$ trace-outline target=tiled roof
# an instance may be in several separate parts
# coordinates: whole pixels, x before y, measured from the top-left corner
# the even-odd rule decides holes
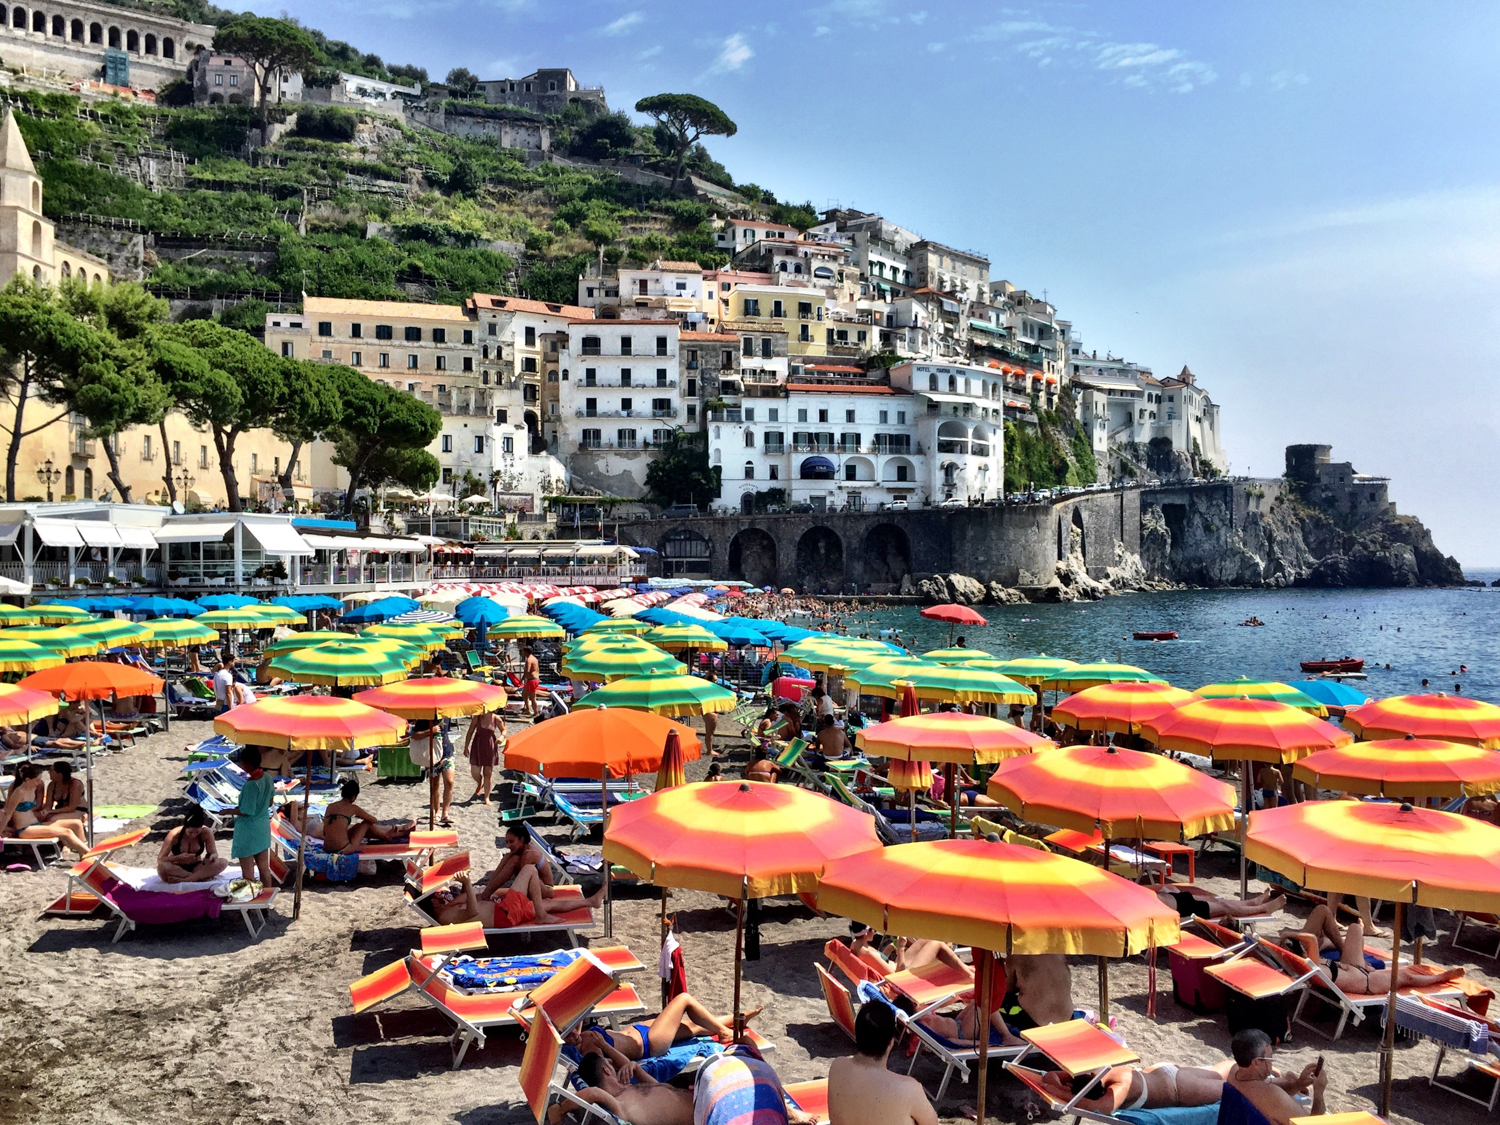
[[[475,293],[471,299],[470,304],[477,309],[490,309],[566,317],[570,319],[592,319],[594,315],[592,308],[563,304],[550,303],[524,298]]]
[[[321,314],[383,316],[395,319],[416,319],[466,321],[470,318],[463,307],[439,304],[341,299],[308,296],[304,300],[304,316],[310,319]]]

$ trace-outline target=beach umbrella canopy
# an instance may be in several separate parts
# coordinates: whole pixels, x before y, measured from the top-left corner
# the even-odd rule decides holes
[[[441,718],[475,715],[504,708],[507,700],[506,692],[496,685],[441,676],[413,678],[358,693],[354,697],[355,701],[407,719],[427,719],[435,721]]]
[[[1143,722],[1160,717],[1186,704],[1200,700],[1197,694],[1162,683],[1142,682],[1125,682],[1116,684],[1105,684],[1083,690],[1062,700],[1053,708],[1052,716],[1059,724],[1087,731],[1109,731],[1128,734],[1135,734]]]
[[[208,610],[194,618],[198,623],[221,632],[230,632],[240,630],[274,629],[276,622],[268,619],[261,613],[251,607]]]
[[[739,704],[735,693],[703,679],[687,675],[654,675],[623,678],[612,682],[586,695],[574,703],[574,708],[632,708],[669,716],[729,712]]]
[[[163,618],[146,624],[147,635],[133,643],[145,648],[172,648],[195,645],[212,644],[219,638],[216,631],[193,620]]]
[[[561,639],[566,635],[564,629],[554,622],[544,617],[533,615],[514,615],[487,629],[487,637],[491,639],[508,639],[541,638]]]
[[[34,610],[0,604],[0,627],[8,627],[24,625],[31,625],[39,623],[39,617]]]
[[[737,623],[723,622],[715,622],[706,626],[713,634],[731,646],[771,647],[773,641],[761,631]]]
[[[73,657],[96,654],[104,645],[103,640],[79,634],[71,627],[23,626],[6,630],[6,639],[27,641],[52,650],[66,657]]]
[[[626,648],[602,645],[586,645],[569,652],[562,662],[561,670],[573,680],[594,680],[607,682],[633,676],[676,675],[686,674],[686,667],[668,653],[649,645]]]
[[[58,701],[52,694],[8,684],[0,684],[0,722],[9,725],[25,725],[43,717],[55,714],[58,709]]]
[[[1408,737],[1404,739],[1363,742],[1315,753],[1295,763],[1294,777],[1320,788],[1343,792],[1401,798],[1439,798],[1476,796],[1500,791],[1500,754],[1467,744]]]
[[[445,648],[447,643],[446,637],[426,627],[418,626],[385,624],[366,627],[359,633],[360,639],[393,640],[426,651],[434,651]]]
[[[237,609],[261,604],[257,599],[240,595],[224,594],[206,596],[195,599],[197,605],[207,610]]]
[[[342,601],[326,595],[291,595],[273,598],[269,604],[285,606],[301,613],[324,611],[341,614],[346,607]]]
[[[1360,706],[1370,701],[1368,696],[1339,680],[1322,678],[1298,682],[1297,686],[1306,694],[1322,703],[1331,709],[1345,709]]]
[[[1351,709],[1344,716],[1344,726],[1366,740],[1401,738],[1408,734],[1418,737],[1466,743],[1490,749],[1500,749],[1500,706],[1460,696],[1429,694],[1395,696]]]
[[[1196,694],[1203,698],[1245,698],[1267,700],[1295,707],[1321,717],[1327,717],[1327,707],[1318,700],[1291,685],[1272,681],[1251,681],[1247,677],[1232,681],[1206,685],[1196,690]]]
[[[58,602],[35,605],[30,609],[41,623],[49,625],[65,625],[93,619],[91,613],[82,607]]]
[[[887,783],[894,789],[909,793],[930,790],[934,784],[935,778],[929,761],[918,759],[905,759],[897,758],[890,761],[887,776]]]
[[[987,624],[987,619],[971,608],[954,603],[946,603],[926,607],[919,612],[922,617],[947,623],[980,626]]]
[[[264,652],[272,655],[318,644],[329,643],[349,643],[358,639],[356,634],[334,630],[307,630],[293,633],[277,639],[265,647]]]
[[[99,641],[109,647],[114,647],[137,644],[141,639],[150,635],[146,626],[118,619],[95,619],[76,623],[68,627],[70,631],[93,640]]]
[[[1140,725],[1140,734],[1162,749],[1188,752],[1223,760],[1289,763],[1320,750],[1346,745],[1355,739],[1351,733],[1293,707],[1268,701],[1232,698],[1203,700],[1185,705]]]
[[[1102,684],[1128,682],[1148,682],[1165,683],[1166,681],[1139,667],[1113,663],[1102,662],[1076,665],[1048,676],[1036,685],[1045,690],[1079,691]]]
[[[214,731],[238,743],[296,750],[325,750],[358,749],[390,745],[400,742],[406,731],[405,720],[355,700],[323,696],[303,695],[267,698],[232,709],[214,719]]]
[[[575,712],[531,726],[510,737],[505,750],[506,767],[551,777],[625,777],[635,773],[660,769],[669,733],[676,731],[684,761],[696,760],[702,751],[699,737],[690,729],[661,716],[623,708],[601,708]]]
[[[133,615],[153,617],[191,617],[203,612],[203,607],[194,602],[183,599],[170,597],[149,596],[131,599],[130,611]]]
[[[1031,689],[996,673],[960,666],[930,666],[926,668],[902,674],[894,682],[897,686],[908,685],[914,689],[919,699],[953,703],[974,703],[978,702],[1004,704],[1031,702],[1034,695]]]
[[[51,648],[25,640],[15,638],[8,633],[0,636],[0,672],[32,672],[62,664],[65,659],[63,655]]]
[[[992,654],[978,649],[966,647],[954,647],[930,651],[922,654],[922,659],[946,665],[957,664],[965,664],[975,661],[986,661],[994,659]]]
[[[868,755],[896,759],[986,765],[1055,746],[1051,740],[1002,720],[956,712],[938,712],[895,719],[865,727],[855,734],[855,745]]]
[[[108,596],[103,596],[83,600],[78,604],[94,613],[111,613],[121,610],[132,610],[136,599],[132,597]]]
[[[654,787],[654,792],[686,784],[685,768],[686,758],[678,731],[678,724],[673,724],[666,737]]]
[[[466,625],[478,629],[486,629],[512,616],[512,610],[487,597],[471,597],[457,603],[453,611],[455,616]]]
[[[648,632],[652,627],[650,623],[633,618],[604,618],[585,627],[581,632],[584,636],[639,636]]]
[[[409,611],[421,608],[420,603],[410,598],[399,596],[385,596],[353,609],[346,610],[342,619],[346,624],[378,623]]]
[[[845,668],[844,682],[859,688],[862,694],[880,695],[886,698],[899,699],[904,696],[905,682],[897,683],[898,679],[923,671],[934,671],[942,667],[914,657],[899,657],[886,655],[870,660],[868,654],[862,654],[848,663],[836,666]],[[782,658],[815,666],[816,662],[804,652],[795,654],[789,648]]]
[[[667,651],[725,651],[728,647],[727,643],[702,626],[694,625],[681,625],[677,626],[661,626],[653,629],[645,635],[644,639],[657,647]]]
[[[1185,765],[1160,755],[1109,746],[1078,745],[1040,751],[1027,757],[1002,763],[989,780],[988,795],[1028,821],[1085,832],[1098,832],[1106,838],[1177,840],[1234,828],[1236,797],[1232,787]]]
[[[1048,657],[1045,653],[1032,657],[1024,657],[1005,660],[995,670],[1018,682],[1035,687],[1041,686],[1047,678],[1080,666],[1077,662],[1066,659]]]
[[[244,611],[256,614],[270,625],[286,625],[305,624],[304,614],[291,607],[261,602],[251,606],[243,607]]]
[[[279,653],[272,658],[269,667],[272,673],[299,683],[341,687],[382,685],[407,678],[407,663],[396,651],[379,648],[375,645],[346,642],[335,642],[315,645]]]

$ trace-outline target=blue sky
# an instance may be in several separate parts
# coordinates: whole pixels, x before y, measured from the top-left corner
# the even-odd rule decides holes
[[[570,66],[585,85],[603,85],[616,109],[657,91],[693,91],[719,103],[739,124],[738,136],[709,145],[734,175],[792,200],[876,210],[926,236],[989,254],[993,275],[1048,295],[1091,347],[1150,364],[1162,375],[1189,364],[1222,407],[1232,472],[1279,474],[1285,443],[1322,440],[1365,472],[1389,474],[1398,506],[1430,523],[1440,547],[1469,566],[1500,565],[1500,407],[1494,374],[1500,319],[1495,283],[1500,272],[1500,70],[1493,63],[1500,4],[1070,3],[1019,5],[872,0],[724,5],[654,0],[295,0],[288,12],[389,61],[423,64],[436,79],[460,64],[487,78],[520,76],[539,66]]]

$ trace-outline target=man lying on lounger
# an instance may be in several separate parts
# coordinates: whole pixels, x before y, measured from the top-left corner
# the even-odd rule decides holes
[[[1157,896],[1164,904],[1176,910],[1181,918],[1197,917],[1206,919],[1233,918],[1274,914],[1285,908],[1286,900],[1284,895],[1269,890],[1258,895],[1243,899],[1216,896],[1200,888],[1184,886],[1175,886],[1157,891]]]
[[[714,1037],[728,1043],[733,1038],[732,1017],[716,1017],[690,994],[682,993],[672,999],[650,1023],[637,1023],[611,1031],[602,1027],[570,1033],[565,1042],[584,1052],[594,1051],[609,1055],[611,1050],[619,1053],[627,1063],[662,1056],[677,1043],[699,1037]],[[743,1019],[747,1023],[764,1010],[758,1007],[745,1013]]]
[[[692,1091],[658,1082],[636,1064],[628,1063],[620,1069],[601,1053],[584,1054],[578,1073],[588,1087],[574,1095],[580,1100],[600,1107],[632,1125],[694,1125],[694,1096]],[[559,1102],[549,1109],[551,1125],[559,1125],[570,1111],[567,1103]]]
[[[1312,911],[1302,929],[1282,931],[1283,942],[1294,942],[1307,957],[1317,960],[1324,951],[1339,950],[1339,959],[1329,965],[1335,985],[1346,994],[1387,995],[1391,986],[1391,975],[1387,968],[1372,969],[1364,959],[1364,928],[1360,922],[1353,922],[1342,931],[1328,906],[1320,904]],[[1404,965],[1399,968],[1398,988],[1432,985],[1452,980],[1463,975],[1464,969],[1455,968],[1433,973],[1419,972]]]
[[[584,898],[548,899],[542,892],[543,885],[535,867],[531,865],[524,865],[512,886],[500,900],[480,899],[466,873],[459,877],[461,895],[447,901],[441,901],[434,895],[435,918],[439,924],[446,925],[477,920],[487,929],[517,928],[532,925],[562,924],[563,919],[549,912],[548,905],[558,906],[558,915],[601,905],[604,894],[603,884],[590,896]]]

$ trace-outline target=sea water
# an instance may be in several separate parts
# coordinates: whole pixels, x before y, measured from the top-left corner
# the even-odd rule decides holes
[[[1351,656],[1364,658],[1368,680],[1347,680],[1351,687],[1374,697],[1420,692],[1424,677],[1431,692],[1455,692],[1500,703],[1500,587],[1444,589],[1362,589],[1196,590],[1131,594],[1091,602],[977,607],[989,624],[954,628],[952,635],[1001,659],[1042,653],[1083,661],[1116,661],[1141,666],[1186,689],[1245,677],[1294,683],[1308,676],[1299,669],[1299,661]],[[851,636],[899,628],[900,642],[918,653],[949,644],[950,626],[922,618],[913,606],[864,611],[843,618]],[[1160,642],[1134,641],[1132,632],[1176,630],[1180,640]],[[790,615],[788,622],[816,628],[816,619]],[[1500,572],[1474,572],[1467,577],[1492,582]],[[1254,616],[1265,622],[1263,628],[1237,624]]]

